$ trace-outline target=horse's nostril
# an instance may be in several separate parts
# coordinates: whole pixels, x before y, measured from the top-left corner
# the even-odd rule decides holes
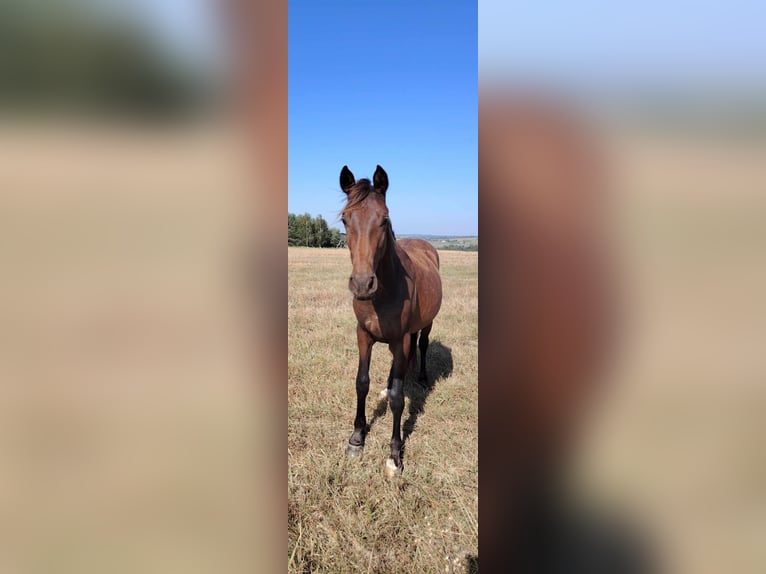
[[[360,275],[352,275],[349,279],[349,287],[351,291],[360,296],[372,294],[377,288],[377,279],[374,274],[370,275],[362,274]]]

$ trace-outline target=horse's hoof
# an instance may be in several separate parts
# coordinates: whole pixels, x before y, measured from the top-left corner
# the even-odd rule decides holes
[[[402,466],[397,467],[396,462],[391,458],[387,458],[384,468],[384,474],[386,478],[391,479],[401,475],[402,471]]]
[[[346,454],[348,458],[355,458],[361,455],[364,449],[364,445],[353,445],[349,443],[346,448]]]
[[[388,390],[387,388],[382,390],[379,393],[379,398],[383,400],[387,399],[388,395]]]

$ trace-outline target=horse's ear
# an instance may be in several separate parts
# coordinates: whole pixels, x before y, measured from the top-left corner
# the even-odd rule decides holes
[[[341,169],[340,178],[340,185],[342,190],[347,194],[348,194],[351,187],[356,183],[355,178],[353,174],[346,165]]]
[[[383,195],[385,195],[389,185],[388,177],[384,169],[378,164],[373,177],[373,183],[375,191]]]

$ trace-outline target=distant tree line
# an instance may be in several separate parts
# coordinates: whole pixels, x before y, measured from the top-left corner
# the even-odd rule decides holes
[[[53,2],[37,0],[11,0],[0,3],[0,108],[31,112],[73,113],[83,115],[160,118],[185,118],[206,110],[214,103],[216,87],[213,67],[169,47],[129,8],[111,11],[97,7],[106,3],[89,0],[57,0]]]
[[[329,227],[327,221],[320,215],[313,217],[308,213],[299,215],[288,213],[288,246],[295,246],[333,248],[338,247],[342,238],[341,233],[338,229]]]
[[[450,251],[459,251],[474,252],[478,252],[478,244],[476,243],[474,244],[446,245],[435,245],[439,250]]]

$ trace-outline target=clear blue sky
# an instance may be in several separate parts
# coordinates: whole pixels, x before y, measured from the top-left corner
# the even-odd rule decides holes
[[[387,198],[394,230],[400,234],[478,234],[477,165],[477,5],[475,1],[345,0],[341,1],[290,0],[289,9],[289,211],[323,215],[331,225],[341,227],[335,216],[344,204],[337,177],[346,163],[358,178],[371,177],[377,164],[383,165],[391,180]]]

